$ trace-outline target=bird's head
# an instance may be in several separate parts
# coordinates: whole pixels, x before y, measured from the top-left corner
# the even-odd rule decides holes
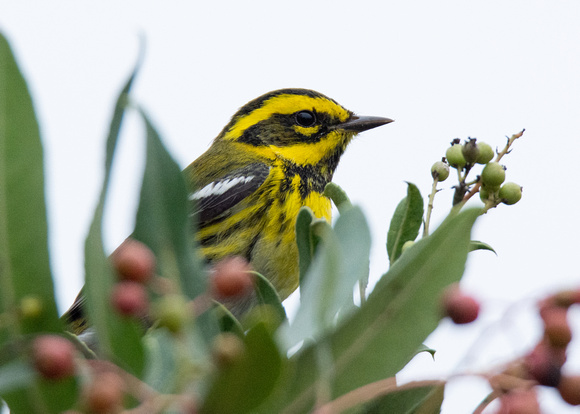
[[[217,139],[234,142],[258,154],[268,157],[275,156],[299,165],[314,165],[327,162],[330,158],[338,160],[351,140],[357,133],[392,122],[391,119],[380,117],[358,116],[354,114],[323,94],[308,89],[280,89],[266,94],[248,103],[239,109]]]

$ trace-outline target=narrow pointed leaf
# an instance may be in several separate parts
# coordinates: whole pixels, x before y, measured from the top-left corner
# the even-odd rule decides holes
[[[492,252],[497,255],[497,253],[493,248],[492,246],[484,242],[480,241],[472,240],[470,244],[470,251],[483,250],[487,250]]]
[[[54,298],[54,291],[49,262],[46,211],[44,191],[44,173],[43,154],[38,125],[28,87],[17,65],[7,40],[0,33],[0,314],[13,314],[13,318],[5,318],[0,328],[0,344],[19,334],[29,334],[43,331],[56,332],[62,329]],[[15,313],[20,305],[20,301],[26,297],[37,300],[41,308],[40,315],[30,318],[20,318]]]
[[[85,262],[86,286],[84,290],[88,309],[87,314],[97,333],[100,352],[117,363],[123,368],[138,376],[142,374],[144,367],[144,351],[141,342],[142,328],[138,322],[122,317],[114,311],[110,305],[110,295],[116,279],[115,275],[103,246],[102,221],[106,198],[111,176],[111,168],[125,110],[129,92],[137,73],[139,65],[137,65],[119,96],[115,108],[109,131],[106,147],[105,174],[103,185],[96,209],[85,244]]]
[[[411,240],[415,240],[421,227],[424,209],[423,200],[418,188],[413,183],[408,183],[407,195],[399,204],[396,209],[390,224],[387,239],[387,251],[391,265],[399,257],[402,251],[402,247],[405,242]]]

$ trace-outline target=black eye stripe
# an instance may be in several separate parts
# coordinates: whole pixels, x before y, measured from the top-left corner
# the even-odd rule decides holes
[[[304,127],[309,127],[313,126],[316,122],[317,121],[316,116],[312,111],[306,110],[302,110],[304,111],[300,111],[295,114],[295,120],[297,125]]]

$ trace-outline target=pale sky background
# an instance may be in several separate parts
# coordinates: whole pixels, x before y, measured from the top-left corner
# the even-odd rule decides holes
[[[442,156],[451,139],[473,137],[502,148],[506,136],[527,128],[511,154],[504,159],[508,179],[524,186],[524,198],[516,206],[501,206],[478,221],[473,237],[491,244],[499,254],[472,252],[462,285],[484,302],[484,314],[473,326],[456,328],[445,322],[425,343],[437,349],[435,363],[427,355],[418,357],[401,375],[401,379],[445,377],[452,374],[481,370],[524,354],[540,337],[540,325],[534,313],[534,300],[558,289],[580,285],[578,262],[580,224],[577,165],[580,151],[580,4],[577,0],[463,1],[244,1],[199,2],[171,1],[0,1],[0,30],[9,38],[32,90],[44,141],[52,260],[60,309],[65,311],[82,285],[84,241],[102,181],[105,137],[115,98],[136,60],[139,34],[146,38],[146,57],[132,96],[148,111],[173,156],[184,167],[202,153],[240,105],[266,92],[283,87],[303,87],[318,90],[359,114],[391,117],[397,122],[363,134],[348,148],[334,179],[366,213],[373,232],[372,274],[375,278],[386,270],[385,236],[391,215],[406,191],[405,181],[415,182],[426,197],[431,188],[430,165]],[[111,251],[131,231],[143,153],[141,127],[134,117],[127,121],[115,173],[106,234]],[[461,378],[449,385],[442,413],[470,413],[488,391],[479,380]],[[540,393],[545,413],[579,412],[555,399],[553,389]],[[451,197],[450,183],[446,182],[436,201],[435,223],[447,213]],[[572,342],[566,371],[580,374],[580,340]],[[580,311],[571,314],[576,336],[580,335]]]

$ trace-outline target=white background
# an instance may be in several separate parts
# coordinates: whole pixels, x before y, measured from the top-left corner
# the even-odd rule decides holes
[[[534,313],[534,300],[560,288],[579,285],[578,256],[578,161],[580,154],[580,3],[576,1],[350,1],[237,2],[133,1],[17,1],[0,1],[0,30],[9,38],[33,94],[44,140],[52,263],[61,310],[65,311],[82,285],[84,241],[102,179],[105,136],[115,98],[136,60],[140,34],[146,39],[146,58],[134,91],[135,100],[149,112],[174,157],[184,167],[203,152],[239,106],[265,92],[284,87],[303,87],[319,90],[359,114],[391,117],[397,122],[363,134],[350,145],[334,178],[365,211],[373,231],[372,274],[376,277],[386,270],[385,237],[392,212],[407,190],[404,181],[415,182],[426,196],[430,188],[429,167],[442,156],[451,139],[473,137],[503,148],[505,136],[527,128],[511,155],[504,158],[508,179],[524,186],[524,198],[516,206],[501,206],[477,221],[474,238],[490,243],[498,253],[472,252],[462,286],[483,300],[485,313],[473,326],[456,328],[445,322],[426,342],[437,350],[435,363],[426,355],[418,357],[401,375],[401,380],[446,377],[455,373],[480,372],[528,351],[540,337],[540,325]],[[133,118],[126,123],[107,223],[107,247],[112,250],[131,230],[143,153],[140,123]],[[460,377],[449,385],[443,413],[470,413],[488,391],[482,380]],[[548,413],[578,412],[554,398],[553,389],[541,392],[542,409]],[[435,223],[443,218],[450,204],[452,183],[445,182],[436,202]],[[567,371],[580,374],[579,340],[571,343]],[[579,311],[570,316],[579,335]]]

